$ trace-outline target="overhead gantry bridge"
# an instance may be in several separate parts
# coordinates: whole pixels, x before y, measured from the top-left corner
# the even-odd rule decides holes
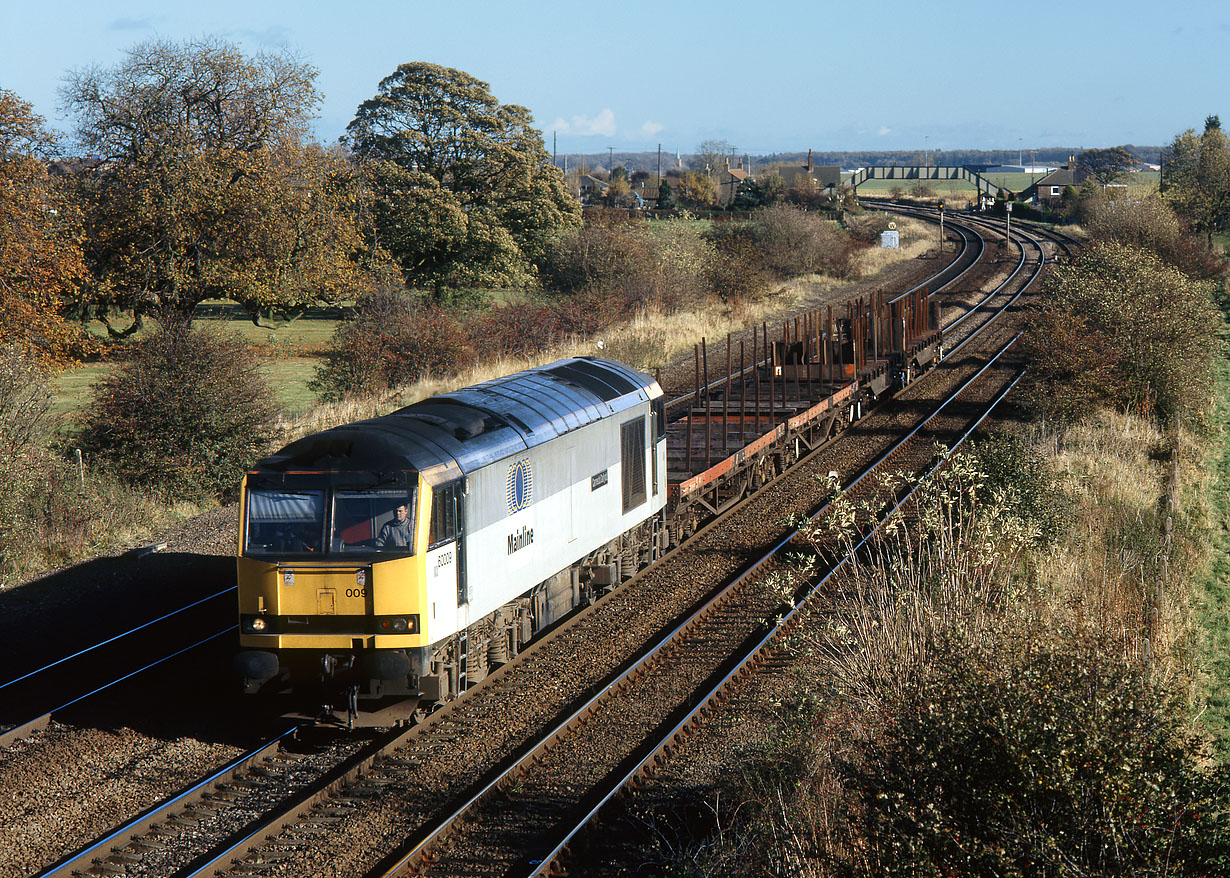
[[[864,168],[855,172],[848,182],[856,192],[861,184],[869,180],[879,179],[908,181],[949,180],[960,180],[970,183],[982,194],[995,197],[1000,187],[994,184],[978,173],[965,167],[955,166],[886,166]]]

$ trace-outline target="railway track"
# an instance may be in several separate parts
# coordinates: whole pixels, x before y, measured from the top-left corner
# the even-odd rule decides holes
[[[234,631],[233,609],[235,588],[230,587],[155,618],[0,684],[0,749],[47,727],[52,716],[138,675]],[[206,631],[183,647],[184,631]]]
[[[233,620],[233,586],[191,603],[0,684],[0,749],[43,729],[59,713],[140,674],[236,630]],[[986,248],[981,238],[955,223],[953,229],[961,238],[961,248],[952,262],[896,298],[924,289],[942,292],[972,269]],[[674,397],[667,404],[668,417],[682,415],[699,396],[695,391]],[[168,650],[165,643],[180,643],[193,632],[199,632],[190,646]],[[763,357],[744,367],[747,374],[765,365]],[[722,381],[715,381],[702,391],[709,394],[721,389]]]
[[[734,688],[745,685],[752,674],[775,673],[777,668],[768,665],[785,639],[805,619],[812,599],[831,586],[853,557],[890,516],[899,510],[947,459],[947,455],[932,463],[933,443],[945,440],[952,450],[958,449],[1015,386],[1023,371],[1013,366],[1007,375],[991,375],[985,383],[997,391],[981,412],[962,432],[953,432],[953,422],[934,430],[924,429],[944,417],[960,425],[966,418],[948,416],[945,409],[976,386],[986,373],[981,371],[947,400],[945,405],[846,490],[858,506],[860,493],[873,503],[876,492],[874,487],[858,490],[876,475],[892,470],[924,473],[915,485],[866,530],[866,534],[839,563],[824,571],[796,593],[764,635],[727,663],[735,665],[707,689],[703,687],[688,700],[697,704],[672,726],[665,720],[631,760],[636,762],[626,773],[611,772],[589,798],[597,800],[588,810],[568,809],[547,836],[555,843],[544,854],[535,854],[525,875],[568,875],[568,866],[587,862],[596,841],[593,837],[584,840],[586,851],[580,858],[571,854],[573,844],[598,823],[617,796],[636,787],[665,767],[681,748],[686,738],[715,714]],[[769,572],[789,551],[810,552],[811,548],[795,544],[797,531],[772,554],[765,556],[747,576]],[[810,516],[813,520],[827,513],[828,504]]]
[[[417,782],[413,776],[426,760],[439,758],[450,751],[450,742],[460,741],[467,731],[492,722],[491,715],[465,718],[470,708],[479,698],[481,690],[476,690],[431,719],[419,729],[395,731],[385,740],[371,740],[367,755],[360,759],[353,754],[339,762],[336,758],[328,775],[334,779],[322,789],[314,791],[310,783],[295,798],[295,816],[271,818],[265,816],[242,824],[242,830],[234,829],[237,822],[232,813],[228,840],[241,835],[231,853],[216,853],[221,847],[206,845],[207,853],[199,853],[187,863],[180,859],[175,871],[163,871],[156,867],[140,866],[139,849],[144,843],[134,836],[162,835],[165,840],[177,820],[162,819],[159,830],[149,829],[135,833],[114,852],[104,852],[93,844],[86,858],[100,860],[94,868],[109,872],[122,868],[129,874],[214,874],[226,868],[228,863],[251,859],[244,851],[259,838],[287,826],[268,850],[272,855],[259,855],[263,862],[250,864],[248,871],[259,874],[279,873],[278,862],[293,864],[304,846],[297,841],[286,841],[286,834],[304,833],[309,837],[320,834],[309,827],[332,826],[352,820],[357,802],[364,802],[395,783],[376,781],[368,774],[375,763],[388,763],[408,774],[403,780],[408,786]],[[501,705],[505,715],[524,704],[527,689],[540,692],[558,689],[558,697],[544,699],[544,708],[553,703],[566,706],[576,701],[589,690],[599,685],[603,677],[586,676],[587,685],[552,685],[566,679],[569,661],[556,659],[555,670],[544,683],[525,683],[516,663],[506,666],[491,677],[490,691],[483,691],[481,698]],[[413,826],[421,826],[441,794],[458,798],[478,773],[495,771],[508,742],[526,734],[526,729],[502,729],[496,740],[488,742],[488,765],[482,769],[481,748],[476,748],[478,767],[469,759],[459,775],[438,777],[439,785],[424,787],[432,790],[435,800],[418,803],[423,812],[419,818],[410,817],[411,831],[407,832],[406,820],[393,820],[401,825],[395,830],[390,830],[389,838],[405,838],[413,833]],[[640,616],[646,593],[655,590],[664,581],[659,574],[643,578],[650,584],[634,581],[613,593],[609,598],[621,597],[620,609],[612,610],[617,620]],[[204,809],[183,807],[183,811],[193,812],[191,817],[177,819],[188,824],[182,828],[198,836],[210,837],[209,824],[221,814],[234,811],[226,802],[228,796],[216,797],[209,794],[210,805]],[[599,619],[596,605],[573,621],[599,627],[577,635],[573,643],[573,651],[584,649],[584,643],[622,624],[609,618]],[[735,551],[720,559],[710,559],[711,575],[704,579],[704,583],[713,583],[715,577],[730,576],[746,563],[746,552]],[[676,611],[706,597],[703,587],[673,596]],[[743,527],[723,519],[696,536],[717,541],[725,529]],[[763,525],[765,516],[764,508],[781,509],[785,504],[773,501],[774,489],[768,490],[758,501]],[[636,637],[645,638],[648,628],[641,624],[622,650],[635,649]],[[494,683],[502,677],[509,677],[508,689],[501,694]],[[163,851],[179,846],[164,840],[158,843]],[[607,662],[607,677],[616,672],[618,667]],[[340,798],[330,795],[330,790],[348,790]],[[413,747],[415,756],[405,756],[407,747]],[[706,552],[698,545],[696,555],[703,557]],[[526,652],[527,656],[539,650],[537,645]],[[533,713],[542,723],[542,710]],[[542,652],[553,651],[544,645]],[[238,786],[243,787],[248,781],[241,781]]]
[[[363,765],[353,767],[351,784],[317,791],[317,805],[293,818],[268,817],[269,828],[285,824],[283,830],[251,851],[262,831],[213,856],[205,869],[181,874],[297,874],[327,867],[335,873],[382,874],[398,867],[400,860],[431,837],[447,802],[458,812],[483,789],[500,790],[498,779],[508,769],[509,753],[532,752],[563,715],[584,714],[583,706],[598,692],[610,688],[646,654],[664,652],[661,630],[676,628],[754,561],[747,544],[772,547],[782,540],[781,513],[802,509],[823,491],[816,477],[833,464],[821,454],[810,466],[790,471],[730,515],[711,524],[664,564],[647,571],[569,621],[419,727],[404,732]],[[727,642],[744,642],[764,632],[765,621],[780,608],[780,595],[750,590],[738,610],[714,617]],[[621,764],[629,757],[608,752],[613,741],[637,737],[609,732],[579,747],[603,753]],[[546,853],[537,843],[511,857],[519,862]],[[538,774],[555,794],[571,783],[552,780],[552,771]],[[951,356],[945,369],[967,369],[962,355]],[[811,499],[800,501],[800,485],[811,482]],[[604,643],[603,655],[587,655],[593,642]],[[691,674],[707,679],[718,671],[701,668]],[[687,701],[687,684],[669,687]],[[710,631],[696,642],[712,644],[718,636]],[[721,650],[709,653],[710,663],[722,664]],[[452,861],[441,872],[465,871]],[[696,647],[682,653],[702,655]],[[389,852],[381,859],[373,850]],[[656,693],[667,687],[650,685]],[[622,713],[640,714],[630,707]]]
[[[771,576],[784,563],[786,554],[803,550],[795,541],[796,529],[754,562],[748,570],[706,601],[636,663],[541,738],[540,742],[434,827],[394,863],[371,872],[390,878],[407,874],[490,875],[554,873],[564,847],[599,813],[600,807],[667,753],[686,727],[693,723],[789,625],[773,626],[774,616],[790,619],[799,610],[783,604]],[[890,470],[920,471],[932,456],[937,433],[925,429],[992,368],[994,360],[951,395],[925,423],[914,429],[847,489],[847,497],[856,507],[874,491],[875,476]],[[814,588],[821,588],[840,568],[826,571]],[[829,508],[827,504],[810,517],[820,516]]]

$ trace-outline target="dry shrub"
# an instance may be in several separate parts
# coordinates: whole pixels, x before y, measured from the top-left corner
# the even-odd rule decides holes
[[[70,448],[67,459],[51,447],[58,424],[50,412],[49,378],[46,370],[17,347],[0,347],[0,583],[7,584],[90,555],[144,533],[159,516],[147,492],[131,491],[103,473],[81,470]]]
[[[924,490],[915,511],[919,532],[890,526],[838,587],[825,589],[825,603],[791,645],[812,673],[800,679],[794,701],[777,707],[780,735],[721,788],[720,836],[682,846],[674,864],[721,865],[727,874],[860,875],[985,874],[1210,874],[1224,868],[1230,838],[1225,811],[1230,771],[1203,767],[1204,748],[1188,734],[1186,711],[1163,675],[1123,651],[1120,639],[1106,630],[1133,624],[1134,606],[1103,601],[1103,610],[1128,616],[1111,624],[1071,611],[1070,594],[1031,589],[1024,572],[1058,549],[1042,538],[1058,485],[1036,450],[988,448],[954,458],[950,469]],[[840,501],[810,535],[855,538],[864,508]],[[1095,553],[1084,559],[1091,568],[1102,563]],[[1085,539],[1079,527],[1064,541]]]
[[[846,215],[845,225],[848,232],[854,240],[866,246],[879,245],[881,233],[888,230],[891,224],[895,224],[896,220],[881,212],[872,212],[859,215]]]
[[[1006,640],[991,647],[959,641],[938,643],[925,685],[893,702],[883,729],[835,767],[849,791],[862,862],[858,871],[873,875],[984,874],[1204,875],[1223,866],[1227,837],[1221,810],[1227,791],[1227,771],[1203,772],[1198,766],[1199,753],[1185,737],[1181,707],[1136,666],[1111,658],[1097,641]]]
[[[455,313],[433,304],[402,288],[381,288],[368,294],[358,303],[355,317],[339,325],[334,334],[332,345],[311,386],[324,400],[335,401],[351,395],[376,393],[415,381],[427,375],[454,374],[467,366],[473,358],[473,350],[464,328]]]
[[[587,215],[585,226],[577,233],[561,242],[543,268],[544,279],[553,290],[585,300],[587,310],[598,306],[602,323],[628,319],[641,309],[672,311],[701,301],[704,296],[704,273],[709,252],[701,237],[685,222],[664,221],[650,224],[642,220],[633,220],[622,214],[598,212]],[[572,319],[565,315],[562,324],[571,331],[579,331],[586,321]]]
[[[728,303],[737,311],[742,310],[748,302],[758,301],[768,292],[772,275],[763,265],[755,243],[746,236],[735,235],[723,239],[718,248],[717,256],[710,263],[708,273],[708,284],[721,301]]]
[[[479,353],[483,356],[510,357],[530,357],[556,347],[561,341],[565,325],[560,308],[549,304],[521,302],[494,306],[477,317],[472,323],[470,334]]]
[[[48,371],[34,359],[34,355],[13,344],[0,346],[0,461],[12,461],[32,447],[45,442],[52,432],[51,401]]]
[[[1191,235],[1167,203],[1155,194],[1141,200],[1122,199],[1113,202],[1103,198],[1092,199],[1084,210],[1084,226],[1094,240],[1110,241],[1153,252],[1164,262],[1195,278],[1214,279],[1222,277],[1227,269],[1222,255],[1207,238]]]
[[[194,329],[183,324],[159,330],[134,348],[128,361],[97,385],[95,400],[83,417],[80,445],[94,463],[104,463],[129,484],[161,491],[168,497],[199,502],[212,498],[225,499],[234,494],[244,469],[266,449],[274,434],[272,394],[244,342],[210,326]]]
[[[1075,418],[1089,411],[1095,403],[1143,412],[1155,412],[1165,423],[1176,418],[1203,419],[1209,403],[1213,362],[1219,351],[1220,318],[1211,301],[1211,286],[1168,266],[1150,252],[1114,243],[1102,243],[1089,248],[1072,264],[1058,267],[1045,284],[1048,301],[1033,321],[1027,339],[1032,368],[1026,399],[1041,414],[1062,420]]]
[[[613,283],[624,275],[631,275],[642,271],[646,248],[641,226],[624,213],[616,211],[594,211],[587,214],[583,228],[560,242],[542,267],[543,276],[551,288],[567,294],[574,294],[588,287]]]
[[[850,278],[856,273],[856,255],[861,246],[835,223],[816,214],[785,205],[778,205],[758,212],[750,224],[749,233],[759,253],[761,265],[780,279],[807,274],[828,274],[838,278]]]

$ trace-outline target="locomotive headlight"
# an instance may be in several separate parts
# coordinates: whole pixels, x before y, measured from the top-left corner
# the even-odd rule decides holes
[[[380,617],[377,623],[378,633],[389,634],[412,634],[418,632],[418,615],[409,615],[407,616],[390,616]]]
[[[261,633],[266,631],[268,626],[268,622],[263,616],[257,615],[246,615],[242,617],[242,628],[245,633]]]

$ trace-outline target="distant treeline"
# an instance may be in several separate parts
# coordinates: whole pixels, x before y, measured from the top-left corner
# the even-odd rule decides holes
[[[911,149],[878,151],[815,151],[812,158],[814,165],[839,165],[843,168],[924,164],[971,167],[997,165],[1015,165],[1019,163],[1058,166],[1087,150],[1085,146],[1060,146],[1041,149],[1003,150],[974,150],[970,149],[932,150]],[[658,166],[658,152],[557,153],[556,164],[571,170],[583,164],[589,171],[606,171],[613,167],[625,166],[630,172],[641,171],[655,172]],[[750,164],[752,172],[772,164],[783,163],[807,164],[807,153],[806,149],[796,152],[784,152],[758,155],[737,153],[732,157],[732,166],[741,159]],[[661,156],[663,172],[682,166],[688,168],[695,166],[696,154],[677,154],[664,151]],[[1143,162],[1160,163],[1161,147],[1124,144],[1125,148]]]

